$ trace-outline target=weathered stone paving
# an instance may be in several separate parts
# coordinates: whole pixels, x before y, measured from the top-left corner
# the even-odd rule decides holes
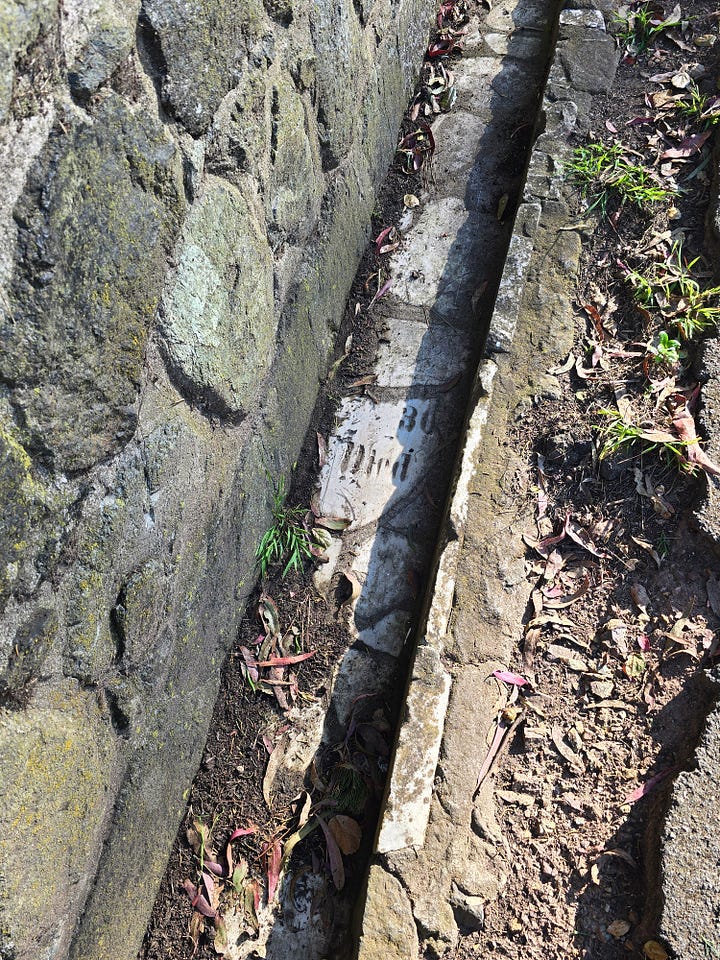
[[[316,576],[317,588],[330,594],[344,572],[361,587],[349,617],[354,643],[341,660],[335,676],[329,718],[319,714],[303,716],[309,761],[321,738],[345,729],[354,699],[372,694],[397,696],[396,683],[405,663],[422,585],[432,564],[447,486],[459,442],[469,428],[464,419],[471,388],[488,395],[497,364],[485,358],[476,377],[477,363],[485,347],[487,326],[478,307],[486,288],[497,282],[506,253],[527,157],[514,142],[525,143],[539,106],[554,17],[553,5],[535,0],[493,10],[490,25],[472,20],[461,60],[452,62],[458,96],[453,109],[433,122],[436,149],[419,205],[403,223],[403,241],[388,263],[392,286],[372,309],[382,328],[369,389],[340,400],[314,507],[323,515],[347,519],[349,526]],[[423,735],[400,743],[412,773],[401,802],[393,792],[381,833],[381,850],[399,852],[423,845],[445,715],[451,698],[472,704],[477,671],[469,668],[460,684],[442,662],[446,624],[436,604],[432,615],[436,624],[416,653],[405,711]],[[260,909],[260,938],[233,937],[233,915],[225,916],[232,944],[227,955],[239,959],[248,955],[315,960],[329,951],[325,926],[313,907],[317,894],[311,880],[293,886],[292,903],[281,889],[281,909]],[[405,875],[400,882],[376,864],[371,873],[386,902],[378,901],[373,922],[380,957],[415,956],[407,942],[418,943],[417,918],[408,913]],[[472,895],[488,892],[481,855],[467,830],[442,869],[437,856],[426,908],[429,928],[433,911],[431,895],[450,901],[455,876],[475,865],[478,881]],[[511,284],[521,282],[530,244],[514,239],[509,255],[516,274],[509,272],[500,296],[512,301]],[[449,903],[441,912],[442,934],[449,944],[458,933]],[[475,413],[469,427],[470,446],[481,438],[485,409]],[[388,945],[385,923],[404,931],[394,947]],[[467,505],[453,506],[453,525],[460,532]],[[491,352],[503,351],[506,335],[496,327]],[[529,227],[538,211],[523,208],[519,219]],[[473,454],[467,453],[461,484],[467,484]],[[446,548],[442,563],[451,568],[452,545]],[[472,897],[462,902],[472,910]]]

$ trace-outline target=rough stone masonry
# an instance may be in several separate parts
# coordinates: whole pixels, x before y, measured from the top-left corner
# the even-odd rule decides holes
[[[135,956],[183,806],[183,793],[199,761],[223,662],[252,583],[254,547],[268,519],[272,485],[297,457],[362,247],[377,188],[395,149],[397,128],[421,61],[433,5],[426,0],[244,0],[0,0],[0,615],[0,957],[21,960],[121,960]]]

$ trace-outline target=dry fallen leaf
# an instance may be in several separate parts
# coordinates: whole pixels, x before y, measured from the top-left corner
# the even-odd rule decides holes
[[[341,573],[342,578],[350,588],[350,594],[344,598],[341,605],[345,605],[353,602],[360,596],[361,588],[360,582],[356,574],[350,570],[346,570]]]
[[[317,432],[316,434],[318,450],[318,463],[319,469],[322,469],[327,460],[327,441],[321,433]]]
[[[546,372],[552,375],[557,375],[569,372],[575,365],[577,361],[575,355],[571,352],[564,363],[559,366],[552,367]]]
[[[694,419],[686,405],[677,409],[673,416],[672,425],[681,441],[686,444],[684,454],[690,464],[699,467],[709,474],[720,476],[720,467],[712,461],[700,446],[696,431]]]
[[[354,854],[359,849],[361,840],[361,830],[359,824],[352,818],[348,816],[338,814],[328,821],[328,826],[339,848],[343,854],[348,855]]]
[[[650,960],[668,960],[669,954],[661,944],[654,940],[648,940],[643,946],[643,950],[647,959]]]
[[[645,672],[647,668],[647,662],[641,654],[632,654],[627,660],[623,666],[623,671],[629,678],[634,679],[641,677]]]
[[[644,616],[649,616],[647,608],[650,603],[650,599],[644,586],[637,583],[630,586],[630,591],[633,601]]]
[[[268,808],[272,809],[272,799],[271,792],[274,781],[279,769],[287,747],[287,740],[283,737],[273,750],[269,758],[262,784],[262,790],[263,796]]]
[[[587,663],[577,656],[575,652],[559,644],[550,644],[547,649],[546,654],[549,659],[562,662],[570,669],[576,672],[587,672],[589,668]]]
[[[628,863],[632,868],[637,869],[638,865],[636,861],[628,852],[618,848],[610,849],[604,851],[602,856],[618,857]]]
[[[651,556],[659,570],[661,566],[661,559],[651,542],[638,537],[631,536],[631,539]]]
[[[577,772],[583,772],[585,768],[582,760],[564,740],[564,732],[559,725],[554,725],[551,730],[551,738],[554,745],[560,754],[573,769]]]
[[[622,920],[616,920],[608,925],[607,932],[617,939],[623,937],[629,932],[631,925],[628,921]]]

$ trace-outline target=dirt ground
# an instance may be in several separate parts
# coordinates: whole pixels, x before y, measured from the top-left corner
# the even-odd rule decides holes
[[[710,201],[710,145],[687,139],[712,131],[712,124],[681,114],[668,98],[687,96],[686,73],[711,100],[717,93],[717,13],[699,4],[681,7],[684,26],[660,32],[647,50],[622,60],[612,94],[596,101],[587,142],[623,143],[632,162],[650,163],[663,184],[678,183],[683,193],[642,211],[610,199],[607,213],[584,246],[581,279],[576,292],[576,335],[573,365],[559,375],[563,393],[520,412],[507,444],[525,450],[525,470],[514,479],[519,509],[534,511],[540,545],[527,545],[535,588],[517,669],[532,683],[527,716],[498,767],[496,796],[510,881],[501,899],[488,907],[485,930],[464,937],[455,956],[568,957],[607,960],[629,956],[668,957],[655,935],[652,911],[658,880],[654,844],[673,774],[688,764],[713,693],[702,671],[717,659],[720,606],[717,589],[720,566],[712,545],[698,532],[693,513],[708,480],[702,468],[689,473],[686,448],[653,443],[653,430],[672,432],[673,410],[703,403],[695,370],[701,335],[690,339],[678,334],[679,361],[657,362],[648,350],[661,329],[676,332],[669,303],[661,316],[634,301],[628,270],[648,276],[680,254],[685,265],[700,256],[693,269],[702,290],[712,286],[714,268],[705,243],[705,219]],[[607,453],[619,421],[640,425],[647,435]],[[575,523],[592,534],[590,543],[573,537]],[[688,156],[662,156],[684,142]],[[578,198],[578,218],[586,216],[586,204]]]
[[[640,437],[603,457],[619,418],[602,411],[619,409],[645,432],[672,430],[673,405],[703,403],[692,367],[699,340],[679,337],[681,358],[656,361],[646,344],[657,343],[661,328],[675,336],[670,310],[660,320],[634,302],[628,269],[646,275],[681,252],[685,264],[705,254],[705,218],[709,203],[713,120],[681,113],[669,97],[689,97],[685,73],[713,108],[720,50],[717,13],[700,3],[681,7],[681,26],[660,30],[647,49],[623,60],[611,95],[595,102],[590,140],[625,144],[634,160],[652,163],[663,182],[682,186],[679,196],[641,211],[609,200],[608,213],[588,235],[577,297],[576,345],[571,364],[558,375],[563,394],[520,409],[507,445],[524,453],[525,466],[513,480],[518,512],[531,510],[537,522],[537,542],[526,545],[535,590],[515,668],[531,685],[526,716],[497,767],[497,804],[510,880],[501,900],[487,908],[485,930],[462,936],[455,956],[570,957],[606,960],[628,956],[664,957],[644,908],[652,878],[648,825],[662,813],[663,788],[689,759],[710,694],[702,670],[716,659],[720,606],[720,562],[693,524],[693,508],[707,481],[703,470],[687,471],[687,448],[677,456],[665,442]],[[362,881],[363,855],[372,839],[399,703],[369,701],[358,704],[352,724],[317,756],[310,782],[274,783],[272,812],[263,788],[273,750],[287,725],[284,705],[323,703],[333,665],[349,643],[341,595],[325,600],[314,591],[309,565],[301,575],[273,568],[248,609],[237,644],[229,655],[202,765],[188,796],[188,807],[151,919],[140,960],[218,956],[223,950],[209,920],[199,919],[184,881],[199,885],[197,822],[209,831],[202,843],[219,852],[235,829],[254,830],[236,838],[233,857],[248,866],[243,888],[250,901],[273,869],[274,843],[297,813],[296,798],[307,789],[314,803],[335,802],[361,826],[360,850],[344,858],[349,901]],[[306,508],[311,502],[319,456],[317,438],[333,420],[334,397],[363,376],[376,345],[369,305],[382,280],[374,245],[370,243],[350,297],[334,369],[326,383],[288,501]],[[277,674],[282,684],[251,683],[246,663],[266,627],[269,596],[285,633],[292,631],[293,647],[280,653],[300,659]],[[402,211],[403,197],[418,185],[396,168],[387,181],[373,224],[373,237]],[[296,847],[297,872],[327,870],[325,847],[317,830]],[[701,258],[690,271],[704,290],[711,284],[712,263]],[[679,142],[687,156],[662,157]],[[578,192],[578,217],[592,218]],[[591,542],[577,536],[578,526],[591,533]]]

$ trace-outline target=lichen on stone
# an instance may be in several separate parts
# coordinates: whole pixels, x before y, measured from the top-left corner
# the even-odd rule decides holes
[[[26,189],[14,211],[19,230],[15,272],[11,290],[12,318],[0,328],[0,378],[12,387],[12,402],[28,436],[28,448],[50,466],[71,471],[85,469],[118,449],[132,435],[137,417],[132,407],[137,395],[144,348],[161,291],[165,261],[178,228],[183,204],[178,152],[161,127],[148,116],[133,115],[115,94],[107,96],[91,124],[69,111],[58,124],[29,175]]]

